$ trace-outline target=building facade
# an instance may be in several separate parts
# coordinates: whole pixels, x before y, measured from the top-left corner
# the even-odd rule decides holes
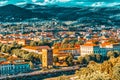
[[[45,68],[52,68],[53,64],[53,53],[51,49],[42,49],[42,67]]]
[[[19,44],[24,45],[29,45],[31,41],[32,40],[26,39],[18,39],[15,41]]]
[[[103,43],[98,45],[91,43],[87,43],[83,45],[80,45],[80,55],[83,56],[93,54],[99,54],[103,56],[106,56],[108,51],[120,51],[120,44],[118,43],[113,44],[115,43],[111,44],[112,43]]]
[[[30,71],[30,67],[29,63],[16,63],[8,61],[4,61],[6,62],[1,62],[0,65],[0,75],[12,75],[20,73],[29,72]]]

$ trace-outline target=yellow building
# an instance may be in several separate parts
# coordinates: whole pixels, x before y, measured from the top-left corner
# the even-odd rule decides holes
[[[51,49],[42,49],[42,67],[45,68],[52,68],[53,64],[53,53]]]
[[[19,44],[24,45],[29,45],[31,40],[27,39],[18,39],[15,41]]]

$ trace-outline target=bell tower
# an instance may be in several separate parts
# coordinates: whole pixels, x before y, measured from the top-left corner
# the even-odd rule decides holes
[[[42,67],[45,68],[52,68],[53,66],[53,54],[52,49],[42,49]]]

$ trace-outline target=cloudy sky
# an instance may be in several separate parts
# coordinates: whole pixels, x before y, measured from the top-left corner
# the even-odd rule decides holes
[[[120,0],[0,0],[0,6],[1,6],[9,4],[22,5],[23,4],[32,3],[40,5],[53,5],[68,6],[91,6],[95,7],[104,6],[109,6],[120,5]]]

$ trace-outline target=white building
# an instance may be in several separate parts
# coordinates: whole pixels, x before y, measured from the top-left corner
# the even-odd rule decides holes
[[[80,52],[81,56],[83,56],[93,54],[99,54],[103,56],[106,56],[108,51],[120,51],[120,44],[118,43],[112,44],[107,42],[97,45],[92,43],[92,42],[88,42],[83,45],[80,45]]]

